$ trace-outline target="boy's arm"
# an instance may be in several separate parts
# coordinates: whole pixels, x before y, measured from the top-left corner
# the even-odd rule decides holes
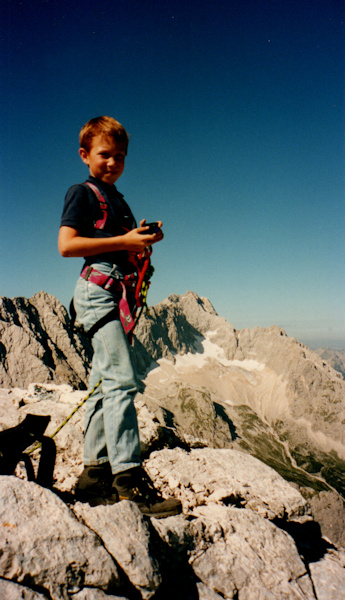
[[[60,254],[64,257],[86,257],[108,252],[121,251],[142,252],[146,247],[163,239],[163,234],[161,230],[157,233],[149,235],[144,235],[140,232],[145,232],[145,220],[140,222],[140,227],[132,230],[123,235],[105,238],[90,238],[81,236],[78,230],[68,226],[61,226],[58,239],[58,247]],[[160,221],[160,227],[162,226]]]

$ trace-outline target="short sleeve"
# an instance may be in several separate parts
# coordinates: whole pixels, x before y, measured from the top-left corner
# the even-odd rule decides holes
[[[64,206],[61,219],[61,226],[69,226],[79,231],[83,235],[87,235],[91,227],[92,230],[92,215],[90,215],[90,204],[88,192],[85,186],[81,184],[78,184],[71,187],[66,194]]]

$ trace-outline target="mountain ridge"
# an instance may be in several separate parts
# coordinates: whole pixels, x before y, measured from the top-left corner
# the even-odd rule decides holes
[[[324,359],[277,327],[244,329],[238,331],[225,319],[219,316],[209,300],[189,291],[180,297],[174,294],[150,309],[150,313],[141,317],[136,330],[133,348],[133,359],[143,380],[142,400],[155,411],[163,425],[162,407],[167,411],[172,401],[175,408],[175,420],[183,422],[181,411],[189,396],[189,407],[194,406],[194,424],[202,433],[208,427],[201,422],[200,405],[212,415],[226,439],[226,444],[236,444],[277,468],[281,474],[294,473],[299,469],[306,473],[306,486],[312,478],[317,488],[319,480],[345,495],[345,440],[343,423],[345,419],[345,380]],[[2,356],[0,383],[3,387],[26,387],[31,383],[66,383],[78,388],[85,388],[93,352],[89,340],[70,331],[68,312],[55,298],[44,292],[40,292],[29,299],[0,299],[0,325]],[[170,371],[164,375],[172,398],[167,402],[164,397],[167,388],[155,385],[163,369]],[[191,358],[202,363],[201,368],[191,363]],[[267,444],[271,451],[271,456],[264,451]],[[220,443],[215,435],[213,443]],[[207,434],[208,444],[212,436]]]
[[[92,356],[89,340],[70,331],[67,310],[53,297],[41,292],[29,299],[0,299],[0,323],[2,364],[0,371],[0,428],[7,429],[22,421],[26,414],[50,415],[49,436],[66,423],[56,436],[57,454],[52,492],[28,481],[21,466],[14,476],[1,476],[0,512],[5,544],[0,560],[0,592],[5,598],[39,600],[103,600],[110,599],[253,600],[262,596],[275,600],[338,600],[345,586],[345,442],[344,438],[345,380],[324,359],[277,327],[237,330],[216,312],[210,301],[192,292],[169,297],[140,319],[131,352],[143,380],[136,402],[144,466],[160,492],[181,499],[184,514],[166,519],[145,519],[133,503],[122,501],[115,505],[93,507],[74,502],[73,487],[83,466],[83,406],[75,412],[82,399]]]
[[[345,380],[345,349],[333,349],[329,348],[319,348],[315,351],[318,354],[331,365],[334,369],[342,374]]]

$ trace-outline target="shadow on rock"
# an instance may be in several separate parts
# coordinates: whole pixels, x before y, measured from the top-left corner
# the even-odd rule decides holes
[[[303,523],[276,519],[272,521],[276,526],[285,531],[294,539],[298,552],[307,567],[310,563],[320,561],[329,549],[335,549],[335,546],[325,540],[322,536],[320,525],[314,521],[308,521]]]

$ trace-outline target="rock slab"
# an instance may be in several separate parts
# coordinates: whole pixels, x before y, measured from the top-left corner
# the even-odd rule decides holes
[[[24,584],[28,582],[33,586],[47,591],[53,600],[64,600],[84,587],[95,587],[107,592],[121,587],[120,576],[116,565],[104,548],[96,534],[78,521],[68,507],[52,492],[32,482],[26,482],[12,476],[0,476],[0,516],[2,549],[0,559],[0,577]]]

